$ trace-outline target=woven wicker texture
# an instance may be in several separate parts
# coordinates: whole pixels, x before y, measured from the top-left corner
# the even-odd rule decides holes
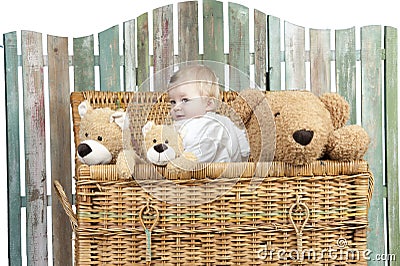
[[[213,163],[187,173],[186,180],[167,180],[177,185],[173,188],[160,180],[160,175],[169,176],[164,168],[157,168],[148,164],[138,165],[133,176],[137,178],[132,181],[118,180],[115,165],[82,166],[77,170],[76,185],[76,215],[74,215],[68,202],[62,201],[75,231],[75,261],[77,265],[266,265],[367,265],[362,253],[366,250],[367,214],[373,187],[373,178],[365,161],[340,162],[330,161],[318,161],[304,166],[293,166],[279,162],[267,163]],[[87,92],[71,94],[75,137],[76,144],[79,127],[79,117],[74,109],[84,99],[88,99],[94,107],[125,107],[134,93],[111,93]],[[144,101],[153,100],[156,94],[142,93]],[[225,187],[230,187],[216,198],[213,193]],[[255,178],[259,181],[256,187],[252,186]],[[219,180],[215,184],[209,180]],[[236,178],[232,185],[232,177]]]

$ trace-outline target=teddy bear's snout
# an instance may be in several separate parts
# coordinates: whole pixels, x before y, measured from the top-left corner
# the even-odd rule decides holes
[[[154,146],[154,150],[155,150],[159,153],[161,153],[167,150],[168,148],[168,146],[164,144],[158,144]]]
[[[305,130],[297,130],[293,135],[294,140],[298,143],[304,146],[308,145],[311,141],[313,137],[314,133],[313,131]]]
[[[78,151],[79,156],[84,157],[92,152],[92,150],[89,145],[85,143],[80,143],[82,144],[79,144],[77,149]]]

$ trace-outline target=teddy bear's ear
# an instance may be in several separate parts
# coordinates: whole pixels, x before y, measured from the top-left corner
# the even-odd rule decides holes
[[[124,129],[124,125],[126,114],[126,112],[121,111],[117,111],[111,115],[110,118],[110,123],[116,122],[115,123],[122,129]]]
[[[143,136],[147,136],[145,135],[150,131],[154,124],[154,122],[153,121],[149,121],[143,126],[142,131]]]
[[[88,112],[89,111],[93,109],[87,100],[86,100],[82,102],[81,102],[78,107],[78,112],[81,118],[83,118]]]
[[[344,126],[348,120],[350,116],[350,107],[348,103],[342,96],[337,93],[324,93],[324,94],[320,96],[320,100],[323,102],[327,109],[330,113],[332,121],[332,123],[335,129],[336,129],[340,128]]]

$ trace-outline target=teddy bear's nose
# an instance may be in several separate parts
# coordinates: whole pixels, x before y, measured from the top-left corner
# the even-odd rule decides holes
[[[298,143],[304,146],[308,145],[311,141],[313,137],[313,131],[305,130],[297,130],[293,135],[294,140]]]
[[[87,155],[92,152],[92,150],[89,145],[85,143],[82,143],[78,145],[78,150],[77,148],[79,156],[83,157],[82,158],[86,156]]]
[[[159,153],[161,153],[168,149],[168,146],[164,144],[158,144],[154,146],[154,149]]]

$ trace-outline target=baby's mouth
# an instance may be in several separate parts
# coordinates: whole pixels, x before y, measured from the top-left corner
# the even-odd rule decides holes
[[[185,116],[183,115],[176,115],[176,120],[181,120],[185,118]]]

